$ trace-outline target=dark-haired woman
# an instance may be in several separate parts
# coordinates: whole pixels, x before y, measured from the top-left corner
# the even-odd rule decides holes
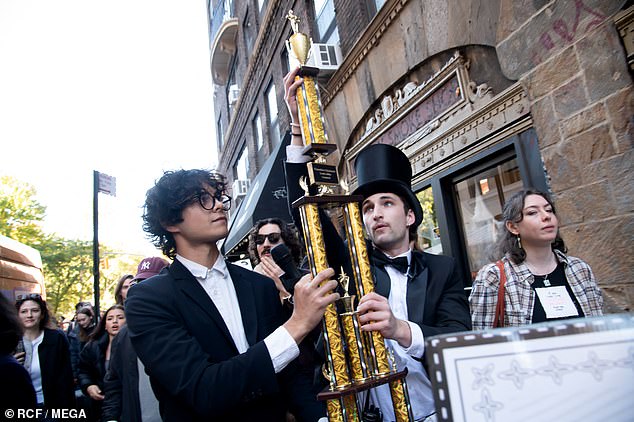
[[[121,276],[117,282],[114,293],[116,304],[120,305],[124,305],[124,302],[127,297],[127,293],[131,285],[132,279],[133,281],[134,276],[130,274],[125,274]]]
[[[24,365],[30,375],[36,394],[38,407],[53,408],[73,408],[75,403],[73,388],[73,381],[68,341],[62,332],[58,330],[47,328],[50,321],[50,317],[45,301],[38,294],[32,294],[15,302],[23,332],[24,355],[16,356]]]
[[[12,302],[0,293],[0,374],[2,374],[2,382],[0,382],[0,415],[6,415],[6,409],[32,409],[36,407],[36,396],[29,373],[26,370],[15,358],[14,353],[19,343],[21,344],[23,332],[15,309]]]
[[[101,406],[104,399],[103,391],[104,383],[104,378],[109,364],[112,340],[125,323],[124,307],[120,305],[114,305],[108,308],[96,329],[91,335],[89,341],[81,352],[79,366],[79,383],[83,393],[92,399],[92,412],[93,418],[97,419],[101,413]]]
[[[534,190],[523,190],[513,195],[504,205],[503,214],[505,229],[499,244],[505,276],[504,319],[498,326],[517,326],[559,319],[602,315],[603,299],[590,266],[581,259],[566,255],[566,249],[558,229],[558,220],[553,203],[547,194]],[[469,299],[474,330],[494,327],[494,322],[501,274],[497,263],[485,265],[478,273]]]

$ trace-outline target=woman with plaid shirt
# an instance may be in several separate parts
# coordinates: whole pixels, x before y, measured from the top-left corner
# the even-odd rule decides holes
[[[552,201],[547,194],[533,190],[523,190],[512,196],[504,205],[503,214],[505,230],[499,245],[506,279],[504,301],[504,321],[500,321],[498,326],[517,326],[558,319],[602,315],[603,299],[590,266],[581,259],[565,255],[566,249],[558,230],[558,221]],[[474,281],[472,291],[469,299],[474,330],[492,328],[494,324],[500,279],[500,269],[496,262],[483,267]]]

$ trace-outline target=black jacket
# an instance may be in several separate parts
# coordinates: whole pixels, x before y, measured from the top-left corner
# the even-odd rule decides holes
[[[2,382],[0,382],[0,414],[4,416],[7,409],[34,409],[36,406],[36,397],[34,388],[28,371],[11,355],[0,355],[0,374],[2,374]]]
[[[47,408],[71,408],[75,406],[74,386],[72,369],[70,359],[69,344],[64,334],[60,330],[44,329],[44,337],[42,342],[38,348],[38,354],[42,380],[42,385],[44,397],[44,403]]]
[[[284,322],[284,316],[277,289],[269,278],[229,263],[227,267],[236,292],[249,349],[240,355],[228,329],[215,305],[197,280],[179,261],[175,260],[169,267],[153,278],[151,283],[141,283],[131,288],[126,303],[127,324],[134,349],[144,364],[157,397],[163,421],[285,421],[286,410],[290,409],[299,421],[314,421],[325,414],[325,406],[317,401],[311,390],[312,383],[309,377],[298,374],[296,362],[292,362],[280,373],[276,374],[267,348],[263,340]]]
[[[104,385],[106,352],[109,340],[109,335],[105,333],[100,337],[90,341],[85,345],[80,354],[80,358],[78,368],[78,378],[79,384],[83,393],[88,397],[87,388],[91,385],[98,385],[103,392]]]
[[[109,366],[104,380],[104,393],[105,397],[102,409],[102,420],[106,421],[113,420],[129,422],[142,422],[139,394],[139,378],[137,356],[131,342],[127,326],[123,326],[115,337],[112,342]]]

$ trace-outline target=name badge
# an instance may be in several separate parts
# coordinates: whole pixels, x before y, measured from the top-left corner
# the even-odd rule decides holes
[[[544,309],[547,318],[549,319],[575,316],[579,316],[577,309],[565,286],[555,286],[557,287],[536,288],[535,290]]]

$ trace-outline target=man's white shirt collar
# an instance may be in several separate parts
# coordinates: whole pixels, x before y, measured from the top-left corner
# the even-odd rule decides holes
[[[220,272],[222,276],[226,276],[228,270],[223,256],[219,254],[212,268],[208,268],[203,265],[197,263],[193,261],[187,259],[177,254],[176,257],[195,277],[201,279],[205,279],[215,270]]]

